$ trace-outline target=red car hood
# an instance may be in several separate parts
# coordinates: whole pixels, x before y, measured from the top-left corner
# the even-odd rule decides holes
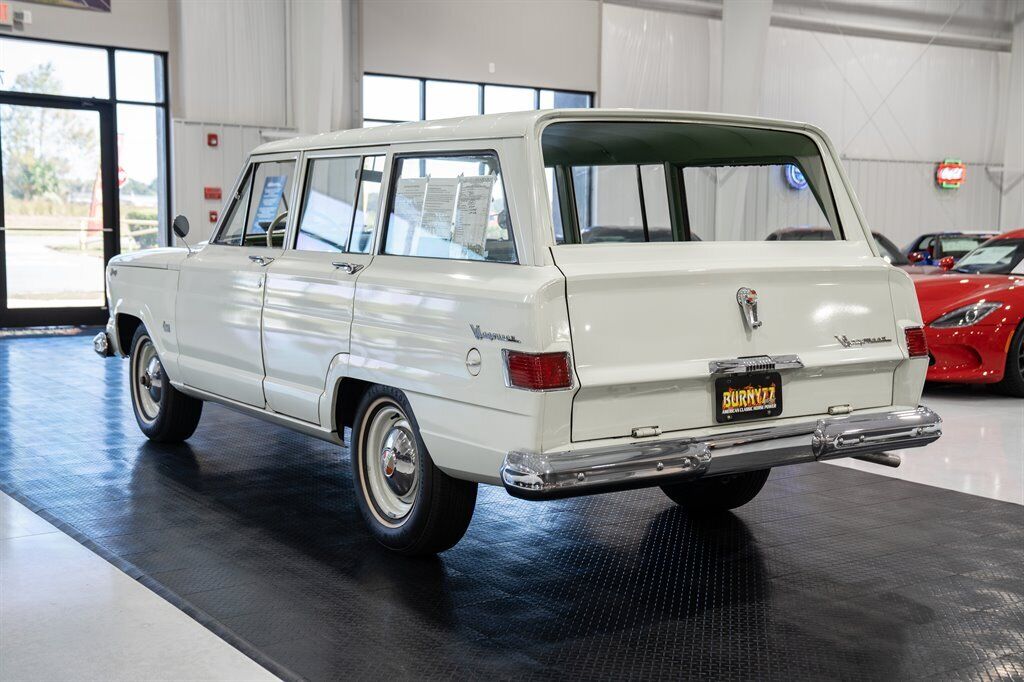
[[[975,303],[983,299],[999,301],[1011,305],[1019,310],[1024,303],[1024,277],[1003,275],[975,275],[955,273],[949,273],[941,275],[912,276],[916,289],[923,320],[927,325],[944,314],[961,307]]]

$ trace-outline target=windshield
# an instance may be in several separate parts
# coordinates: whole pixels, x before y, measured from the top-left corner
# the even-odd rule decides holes
[[[1024,239],[996,239],[988,242],[972,251],[960,260],[954,270],[956,272],[976,274],[1024,274]]]
[[[981,244],[990,239],[991,236],[981,235],[979,236],[942,236],[938,237],[942,257],[950,256],[957,258],[962,257]]]
[[[820,240],[843,239],[832,191],[818,147],[812,139],[803,133],[729,125],[677,122],[609,121],[556,122],[543,130],[542,145],[556,244],[676,241],[761,241],[801,225],[820,226]]]
[[[908,265],[909,261],[900,251],[893,242],[883,235],[879,233],[873,233],[880,255],[888,262],[893,265]]]

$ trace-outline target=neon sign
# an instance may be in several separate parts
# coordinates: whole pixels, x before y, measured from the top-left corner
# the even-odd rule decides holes
[[[799,191],[808,188],[808,183],[803,173],[797,165],[793,164],[788,164],[783,167],[784,178],[791,189]]]
[[[964,182],[966,175],[966,166],[959,159],[947,159],[938,164],[936,172],[936,181],[939,187],[945,189],[955,189],[960,187]]]

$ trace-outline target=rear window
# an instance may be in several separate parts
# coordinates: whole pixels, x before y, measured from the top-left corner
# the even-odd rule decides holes
[[[799,133],[720,125],[687,123],[587,121],[551,124],[543,133],[542,144],[556,243],[642,242],[704,240],[708,241],[823,240],[842,239],[842,232],[818,147],[810,137]],[[799,228],[814,226],[805,233]]]

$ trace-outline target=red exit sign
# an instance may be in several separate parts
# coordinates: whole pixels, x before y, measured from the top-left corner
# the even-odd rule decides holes
[[[222,191],[220,187],[206,186],[208,187],[204,187],[204,199],[209,200],[220,200],[222,197]]]

